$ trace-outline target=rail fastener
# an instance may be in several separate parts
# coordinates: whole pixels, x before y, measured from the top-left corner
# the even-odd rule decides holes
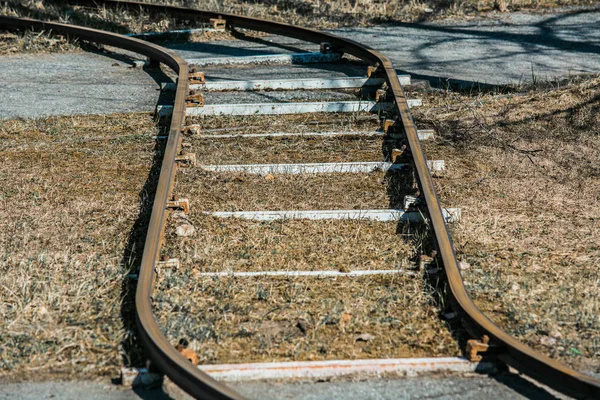
[[[479,353],[487,352],[490,348],[490,339],[488,335],[483,335],[481,340],[475,339],[471,339],[467,341],[466,347],[466,351],[468,358],[471,362],[480,362],[483,357]]]
[[[188,75],[188,85],[193,85],[191,84],[198,85],[198,84],[202,85],[206,83],[205,76],[204,72],[198,72],[195,67],[192,67],[190,72]]]
[[[402,129],[402,124],[398,120],[394,118],[395,119],[385,119],[382,124],[382,128],[384,133],[396,133],[400,130]]]
[[[189,361],[195,366],[199,365],[199,360],[198,356],[195,351],[188,347],[188,342],[185,340],[181,340],[179,344],[174,347]]]
[[[411,208],[419,207],[424,205],[424,200],[420,197],[419,197],[408,195],[404,196],[404,210],[407,211]]]
[[[182,130],[182,133],[186,135],[200,135],[201,131],[201,126],[198,124],[191,124],[193,125],[189,125],[185,126]]]
[[[212,25],[214,30],[215,29],[217,31],[224,31],[226,28],[226,20],[220,17],[216,18],[210,18],[209,21]]]
[[[186,98],[186,107],[203,107],[204,105],[204,97],[202,93],[198,93],[198,92],[194,90],[190,90],[187,95]]]
[[[182,151],[179,155],[175,157],[175,161],[179,163],[180,165],[185,166],[192,167],[196,166],[197,162],[197,158],[195,153],[189,153],[186,151]]]
[[[375,78],[384,77],[386,76],[385,71],[382,67],[380,63],[376,63],[373,65],[371,65],[367,67],[367,76],[370,78]]]
[[[433,250],[430,255],[422,254],[420,255],[418,260],[419,264],[418,266],[420,271],[423,271],[429,274],[435,269],[437,268],[436,263],[436,261],[437,251]]]
[[[407,148],[405,144],[398,149],[399,148],[393,148],[391,152],[391,157],[392,163],[394,163],[402,158],[403,155],[405,155]]]
[[[190,203],[188,199],[181,199],[173,198],[173,200],[167,201],[166,204],[166,208],[169,209],[178,210],[182,210],[186,215],[189,214],[190,208]]]
[[[393,93],[391,92],[389,88],[385,87],[384,88],[378,89],[375,93],[375,101],[380,102],[381,100],[381,102],[385,101],[385,99],[389,97],[393,97]]]

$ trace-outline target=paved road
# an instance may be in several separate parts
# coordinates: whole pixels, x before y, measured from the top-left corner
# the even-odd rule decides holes
[[[517,83],[533,79],[548,79],[573,74],[600,72],[600,9],[541,16],[517,13],[508,15],[501,15],[497,18],[464,22],[449,21],[424,24],[402,24],[389,29],[380,27],[366,29],[354,28],[336,31],[355,40],[369,43],[392,59],[397,69],[434,79],[439,77],[471,82],[478,82],[494,84]]]
[[[549,15],[501,14],[497,18],[468,21],[447,21],[423,24],[401,24],[384,27],[338,29],[335,33],[370,45],[390,57],[398,70],[442,84],[449,78],[467,85],[476,82],[492,84],[516,83],[533,79],[548,79],[573,74],[600,72],[600,9]],[[118,55],[111,57],[98,54],[83,53],[78,54],[24,55],[0,57],[0,117],[32,117],[49,115],[151,111],[157,103],[159,82],[167,81],[168,77],[129,68],[131,61]],[[190,45],[178,44],[170,46],[186,57],[202,57],[251,55],[285,53],[317,49],[291,39],[267,37],[241,46],[239,41],[220,41]],[[245,69],[242,74],[249,79],[263,77],[288,77],[291,71],[280,67]],[[296,66],[292,74],[297,77],[309,77],[324,74],[313,67]],[[231,72],[214,68],[206,70],[209,79],[231,79]],[[343,75],[351,72],[337,71]]]
[[[301,382],[282,384],[261,381],[231,384],[234,389],[251,399],[264,400],[278,400],[282,399],[295,400],[389,400],[433,398],[442,400],[459,399],[498,400],[516,400],[525,399],[548,400],[562,399],[514,374],[503,374],[496,376],[469,374],[468,376],[420,377],[344,382]],[[125,390],[107,383],[87,382],[37,382],[33,383],[0,385],[0,399],[21,400],[56,399],[67,400],[93,399],[102,400],[167,400],[171,398],[161,390]],[[174,400],[184,400],[188,396],[176,396]]]

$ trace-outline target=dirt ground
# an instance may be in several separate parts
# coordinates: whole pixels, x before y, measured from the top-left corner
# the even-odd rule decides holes
[[[196,155],[198,163],[210,165],[223,164],[263,164],[321,162],[351,162],[356,160],[369,161],[382,161],[384,157],[382,149],[381,137],[340,136],[331,138],[313,137],[238,138],[214,140],[210,138],[206,139],[190,139],[191,147]]]
[[[342,221],[318,221],[295,220],[264,222],[250,221],[201,216],[195,213],[188,220],[196,229],[197,234],[183,238],[176,236],[175,231],[178,224],[172,224],[169,228],[164,254],[180,259],[185,269],[197,272],[205,272],[303,270],[336,270],[344,272],[368,269],[404,269],[414,267],[410,260],[415,250],[396,234],[396,222]]]
[[[155,311],[167,336],[175,343],[182,339],[188,340],[203,362],[207,363],[456,355],[459,348],[444,320],[438,317],[433,296],[427,294],[431,289],[413,270],[415,249],[399,231],[397,222],[287,220],[268,222],[222,219],[205,215],[202,211],[222,210],[389,208],[401,195],[394,192],[397,180],[382,171],[360,174],[274,175],[266,176],[243,173],[217,173],[188,168],[180,170],[176,180],[175,193],[191,200],[191,212],[187,217],[173,216],[169,222],[163,255],[181,259],[181,269],[164,270],[155,299]],[[199,162],[228,163],[384,161],[383,136],[329,138],[323,137],[203,139],[192,136],[185,138],[189,151],[197,154]],[[239,133],[282,131],[280,124],[301,131],[307,128],[291,122],[300,118],[313,130],[330,130],[343,124],[345,130],[369,129],[373,132],[378,126],[376,118],[356,115],[352,125],[342,115],[314,116],[276,118],[242,117],[219,122],[214,118],[194,121],[201,123],[201,130],[255,125],[252,129],[235,131]],[[290,278],[202,278],[201,272],[329,270],[346,272],[367,269],[396,269],[398,275],[354,279]],[[195,233],[183,237],[175,232],[183,225],[193,225]]]
[[[469,291],[483,311],[519,339],[552,357],[584,371],[600,372],[600,256],[598,222],[599,217],[600,170],[597,162],[600,155],[600,79],[592,77],[583,81],[542,86],[527,93],[521,88],[515,92],[479,94],[444,93],[427,96],[426,101],[431,107],[413,111],[418,124],[436,127],[438,141],[424,144],[429,158],[445,158],[448,170],[444,177],[435,181],[442,203],[462,207],[462,221],[452,231],[458,258],[471,266],[462,272]]]
[[[50,118],[37,120],[4,120],[0,128],[0,260],[0,365],[0,380],[39,379],[50,376],[62,378],[110,376],[117,377],[119,369],[128,357],[124,347],[127,337],[128,323],[122,319],[125,280],[130,269],[123,262],[130,232],[139,214],[139,197],[152,165],[155,143],[150,137],[158,133],[150,114]]]
[[[361,174],[351,173],[302,175],[268,174],[264,176],[245,173],[217,172],[195,171],[183,172],[176,189],[192,199],[192,206],[203,211],[285,210],[344,209],[369,209],[388,208],[390,201],[388,194],[394,187],[387,183],[395,181],[386,178],[386,173],[379,171]],[[403,173],[397,170],[396,174]]]
[[[452,356],[460,354],[457,344],[437,314],[437,309],[418,278],[397,275],[359,278],[194,278],[191,268],[184,268],[159,281],[159,293],[155,298],[155,311],[164,330],[174,344],[183,339],[189,341],[190,348],[197,352],[201,363],[225,363],[404,357]]]

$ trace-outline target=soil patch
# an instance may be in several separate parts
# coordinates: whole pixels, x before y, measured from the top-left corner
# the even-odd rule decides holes
[[[386,276],[359,278],[209,278],[197,279],[189,269],[174,273],[160,282],[160,292],[155,298],[155,311],[166,334],[174,344],[184,338],[198,355],[202,364],[343,359],[450,356],[459,356],[459,349],[447,328],[437,315],[437,307],[432,304],[421,279],[398,276]]]

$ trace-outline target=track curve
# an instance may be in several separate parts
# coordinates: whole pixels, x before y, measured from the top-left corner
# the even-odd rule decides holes
[[[398,118],[393,128],[405,134],[409,153],[412,158],[421,195],[427,207],[427,211],[435,237],[435,246],[439,257],[438,262],[442,263],[451,292],[452,306],[460,317],[467,332],[476,340],[487,335],[497,357],[505,363],[553,388],[576,398],[600,398],[600,381],[570,368],[532,349],[509,335],[481,312],[470,298],[463,283],[451,240],[427,164],[427,160],[418,138],[416,127],[410,114],[406,97],[391,61],[384,55],[368,47],[344,38],[310,29],[265,20],[171,6],[152,5],[146,3],[106,0],[78,0],[69,3],[94,7],[102,6],[127,8],[133,11],[142,9],[152,14],[166,14],[172,17],[202,21],[220,17],[226,20],[228,25],[290,37],[316,43],[328,42],[338,51],[353,55],[375,66],[374,72],[384,77],[393,96]],[[178,74],[177,88],[167,144],[163,159],[142,259],[136,295],[136,304],[139,333],[150,358],[159,369],[193,397],[204,399],[242,399],[240,395],[196,368],[171,345],[160,329],[153,315],[151,299],[155,277],[155,269],[159,256],[166,219],[166,204],[171,198],[176,171],[176,157],[180,151],[182,130],[185,122],[185,98],[188,87],[188,67],[185,61],[172,51],[142,40],[88,28],[24,18],[0,17],[0,27],[7,29],[43,29],[136,52],[167,65]]]

